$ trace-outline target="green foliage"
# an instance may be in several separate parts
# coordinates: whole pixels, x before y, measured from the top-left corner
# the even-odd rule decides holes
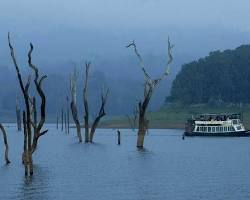
[[[233,50],[226,50],[222,52],[218,51],[212,52],[205,58],[183,65],[181,70],[174,81],[172,87],[170,97],[167,98],[167,102],[180,102],[187,104],[209,103],[211,105],[225,103],[250,103],[250,45],[243,45]]]

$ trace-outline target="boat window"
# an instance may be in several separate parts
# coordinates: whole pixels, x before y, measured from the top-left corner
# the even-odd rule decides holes
[[[223,132],[223,127],[218,127],[220,128],[220,132]]]
[[[211,127],[208,127],[208,132],[211,132]]]
[[[237,130],[241,130],[241,126],[237,126],[236,128]]]
[[[207,127],[204,127],[204,132],[207,132]]]
[[[224,127],[224,132],[227,132],[227,127]]]
[[[219,132],[219,127],[216,127],[216,132]]]
[[[212,127],[212,132],[215,132],[215,127]]]
[[[230,131],[230,127],[226,127],[228,128],[228,131]]]
[[[233,119],[233,124],[237,124],[238,122],[239,121],[235,119],[234,121]]]
[[[199,132],[200,127],[197,127],[197,131]]]

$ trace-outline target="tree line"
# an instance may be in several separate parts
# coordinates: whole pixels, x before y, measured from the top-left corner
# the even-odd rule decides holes
[[[176,77],[173,83],[170,96],[166,98],[166,102],[180,102],[186,104],[213,103],[213,104],[224,103],[250,103],[250,54],[250,45],[243,45],[233,50],[217,51],[209,53],[209,55],[196,61],[183,65],[181,70]]]

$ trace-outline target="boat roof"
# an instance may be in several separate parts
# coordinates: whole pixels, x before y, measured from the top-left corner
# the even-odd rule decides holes
[[[198,114],[196,118],[200,119],[201,118],[222,118],[237,119],[241,119],[242,116],[241,113],[224,113],[216,114],[214,113],[210,114],[207,113],[203,114]]]

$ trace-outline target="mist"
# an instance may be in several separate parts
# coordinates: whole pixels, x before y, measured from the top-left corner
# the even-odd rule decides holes
[[[161,74],[167,61],[167,40],[169,36],[175,46],[173,53],[174,59],[170,75],[157,91],[152,100],[151,109],[155,110],[160,108],[169,92],[173,80],[183,64],[206,55],[211,51],[218,50],[231,49],[250,42],[250,25],[248,21],[250,14],[248,10],[250,3],[244,0],[237,1],[223,0],[216,1],[194,0],[184,1],[144,0],[130,0],[84,1],[76,0],[72,2],[64,0],[58,1],[51,1],[47,0],[41,1],[24,0],[24,1],[14,0],[10,1],[1,1],[0,8],[0,71],[5,74],[1,76],[1,81],[9,84],[16,88],[14,80],[15,72],[10,57],[7,42],[7,33],[10,32],[16,50],[18,62],[24,72],[27,68],[27,53],[30,41],[35,45],[34,60],[44,73],[58,75],[65,82],[63,88],[67,87],[69,74],[76,65],[82,75],[85,61],[90,61],[92,65],[92,74],[101,73],[107,81],[108,88],[118,82],[123,81],[124,88],[130,83],[134,83],[140,92],[142,86],[143,76],[138,65],[137,59],[131,50],[124,47],[131,41],[135,40],[139,49],[145,60],[147,68],[154,77]],[[129,101],[125,98],[130,91],[118,94],[115,92],[111,99],[126,99],[128,107],[119,110],[123,103],[113,109],[110,104],[111,113],[123,115],[132,109],[140,95],[132,95],[133,100]],[[8,79],[7,72],[14,76]],[[93,98],[98,100],[98,92]],[[17,93],[18,89],[11,92]],[[114,91],[118,91],[117,87]]]

